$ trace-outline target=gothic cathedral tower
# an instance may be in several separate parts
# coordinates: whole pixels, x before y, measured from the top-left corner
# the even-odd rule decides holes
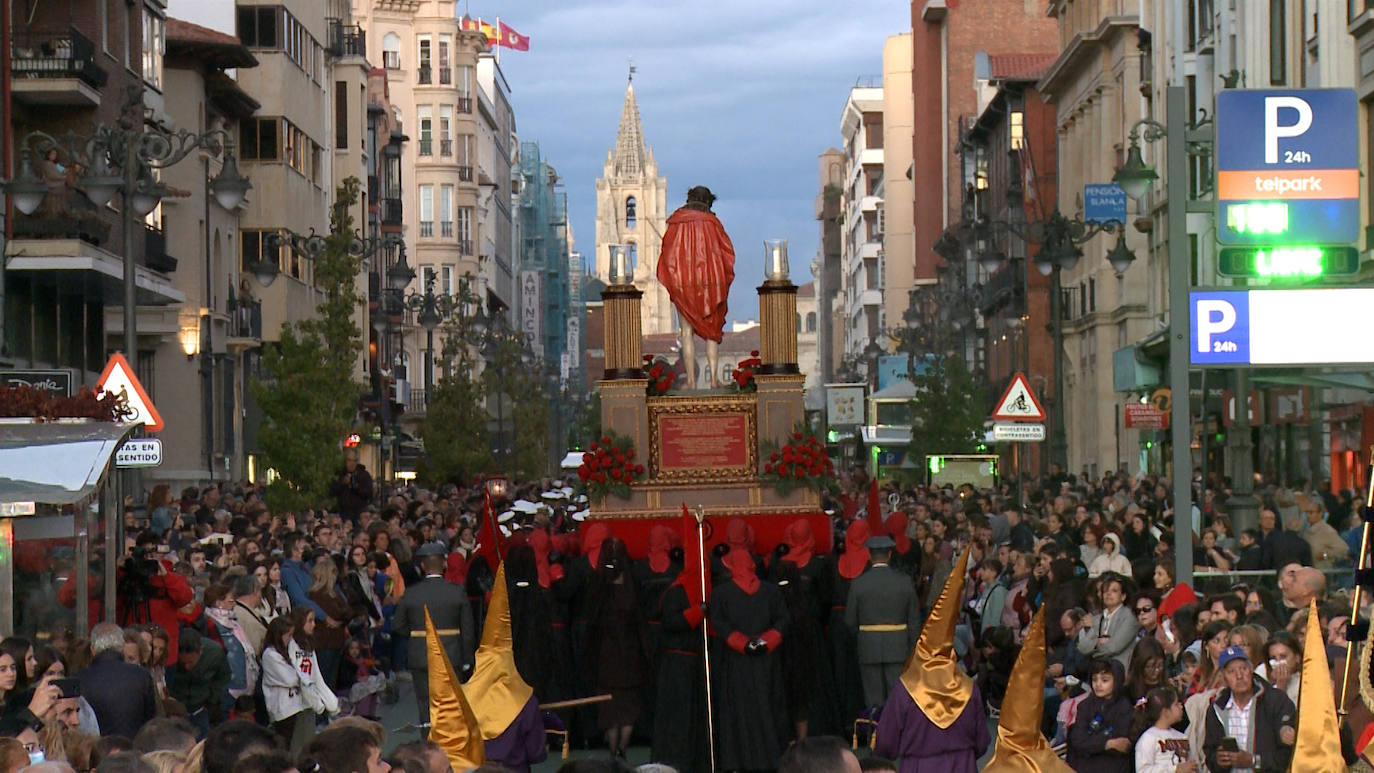
[[[609,244],[626,244],[631,251],[634,283],[644,294],[641,308],[644,335],[674,332],[673,309],[667,291],[657,279],[656,274],[662,238],[666,225],[666,179],[659,175],[657,164],[643,137],[639,111],[632,82],[633,72],[631,67],[616,143],[607,155],[602,176],[596,181],[597,205],[594,270],[596,278],[609,282]]]

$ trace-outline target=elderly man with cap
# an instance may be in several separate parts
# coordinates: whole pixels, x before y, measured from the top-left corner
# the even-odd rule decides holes
[[[427,725],[429,721],[429,700],[427,658],[425,648],[425,611],[427,607],[439,638],[455,668],[464,674],[471,670],[476,646],[475,628],[467,594],[464,588],[448,581],[444,576],[447,558],[441,546],[431,543],[416,551],[426,578],[418,584],[408,587],[405,594],[397,604],[391,628],[399,636],[409,636],[408,666],[413,678],[420,725]]]
[[[886,702],[889,689],[899,677],[908,655],[911,651],[920,627],[919,603],[910,577],[890,567],[889,562],[896,542],[890,537],[883,535],[870,538],[866,544],[872,565],[851,583],[845,609],[846,624],[856,632],[858,659],[865,703],[868,707],[880,707]]]
[[[1225,684],[1210,703],[1205,720],[1205,739],[1203,747],[1208,769],[1215,771],[1249,771],[1278,773],[1288,770],[1296,741],[1296,708],[1285,692],[1269,685],[1255,675],[1248,654],[1241,647],[1231,646],[1220,652],[1218,662]]]

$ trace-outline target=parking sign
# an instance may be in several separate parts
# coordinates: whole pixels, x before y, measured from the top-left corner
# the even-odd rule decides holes
[[[1217,94],[1216,133],[1216,157],[1217,241],[1222,244],[1346,244],[1359,238],[1359,176],[1357,98],[1353,89],[1253,90],[1227,89]]]

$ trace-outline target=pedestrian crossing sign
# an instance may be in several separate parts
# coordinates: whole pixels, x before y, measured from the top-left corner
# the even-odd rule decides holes
[[[994,421],[1022,421],[1041,422],[1046,420],[1046,415],[1023,373],[1017,371],[996,407],[992,417]]]

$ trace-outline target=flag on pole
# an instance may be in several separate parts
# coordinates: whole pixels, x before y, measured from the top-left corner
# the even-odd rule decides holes
[[[704,557],[701,552],[701,546],[697,538],[697,531],[700,527],[694,516],[690,514],[684,501],[682,505],[681,525],[684,555],[684,566],[674,584],[682,586],[688,599],[688,607],[684,614],[692,628],[696,628],[703,618],[702,604],[706,600],[703,596],[703,579],[705,584],[706,594],[710,594],[710,573],[705,567]]]
[[[464,16],[460,21],[460,28],[466,31],[475,31],[483,33],[487,38],[489,46],[497,46],[501,39],[501,36],[498,31],[497,27],[480,19],[474,19],[469,16]]]
[[[484,741],[479,723],[460,685],[451,662],[441,643],[428,609],[425,606],[426,647],[429,681],[429,710],[431,723],[428,740],[443,750],[455,770],[465,770],[483,765],[485,761]]]
[[[877,481],[875,477],[870,483],[866,509],[866,519],[869,525],[871,536],[886,536],[887,532],[883,518]]]
[[[519,51],[529,51],[529,37],[521,34],[505,23],[498,20],[498,45],[510,48]]]

